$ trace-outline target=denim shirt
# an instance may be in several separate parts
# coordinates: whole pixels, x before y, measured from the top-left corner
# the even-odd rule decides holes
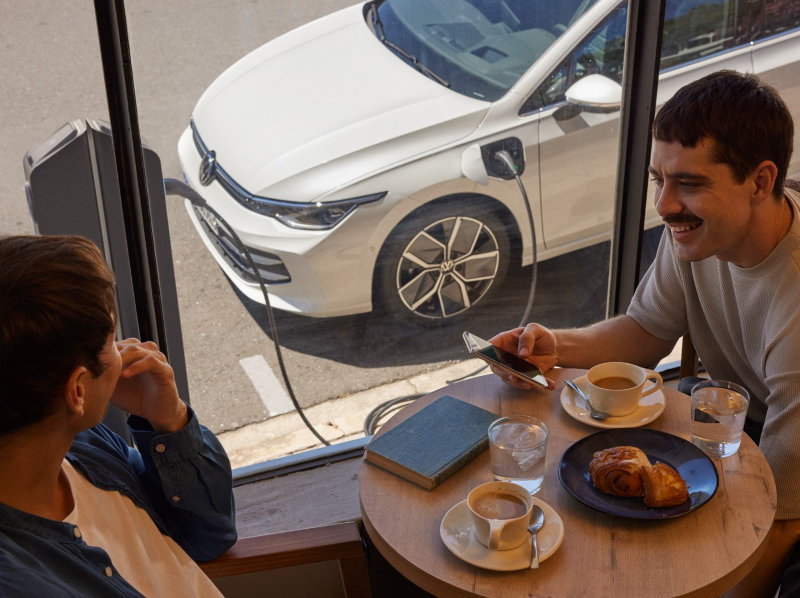
[[[193,411],[189,407],[189,422],[181,431],[158,435],[145,419],[133,416],[128,418],[128,426],[141,453],[127,446],[123,440],[102,424],[78,434],[65,458],[97,488],[122,493],[147,512],[161,532],[167,534],[196,561],[210,560],[219,556],[234,544],[237,538],[230,463],[222,446],[211,432],[199,424]],[[0,503],[0,596],[66,596],[141,597],[140,593],[122,578],[103,549],[88,546],[80,537],[75,525],[32,515]],[[1,480],[4,485],[14,480]]]

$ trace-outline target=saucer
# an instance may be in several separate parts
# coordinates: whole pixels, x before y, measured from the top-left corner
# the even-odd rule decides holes
[[[637,409],[629,415],[598,420],[590,417],[585,401],[566,385],[560,396],[561,405],[570,416],[579,421],[598,428],[634,428],[648,424],[656,420],[664,412],[666,401],[665,396],[661,389],[641,398]],[[588,384],[585,375],[573,381],[585,394],[588,394]]]
[[[471,514],[466,499],[454,505],[445,515],[440,525],[440,535],[445,545],[455,556],[468,563],[483,568],[498,571],[513,571],[530,568],[532,540],[527,540],[517,548],[503,551],[490,550],[480,543],[474,535]],[[542,508],[545,516],[545,523],[537,535],[540,563],[550,557],[561,545],[564,535],[563,522],[558,514],[546,503],[534,497],[534,503]]]

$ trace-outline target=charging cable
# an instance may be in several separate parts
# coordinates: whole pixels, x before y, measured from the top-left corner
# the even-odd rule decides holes
[[[293,405],[304,424],[325,446],[331,446],[308,420],[296,398],[286,370],[279,341],[278,331],[265,283],[248,249],[233,229],[218,212],[209,206],[205,199],[185,183],[176,179],[166,178],[164,182],[166,195],[177,195],[189,200],[192,204],[208,211],[228,231],[236,246],[244,256],[258,283],[263,295],[271,333],[278,362],[287,392]],[[505,149],[495,153],[495,158],[503,162],[508,170],[516,180],[523,198],[527,213],[529,227],[532,235],[533,253],[533,270],[526,308],[520,322],[519,327],[525,326],[532,309],[537,281],[537,242],[533,216],[527,194],[511,155]],[[364,435],[369,436],[373,435],[380,419],[427,393],[417,393],[394,398],[377,406],[366,416],[364,424]],[[469,378],[484,370],[489,366],[483,366],[477,370],[454,380],[446,380],[449,384]]]
[[[533,267],[531,283],[526,307],[518,327],[526,326],[534,301],[538,270],[537,249],[537,240],[532,211],[525,188],[517,171],[517,167],[509,153],[505,150],[500,150],[493,157],[503,162],[509,172],[514,176],[521,192],[527,212],[529,228],[531,232],[533,247]],[[392,399],[375,407],[368,415],[364,423],[364,432],[367,437],[374,434],[377,425],[381,419],[427,393],[419,393]],[[487,369],[489,365],[484,365],[476,370],[458,378],[445,381],[449,384],[469,378]]]
[[[230,234],[236,246],[244,255],[258,282],[263,295],[268,316],[269,324],[278,362],[288,395],[301,419],[308,429],[326,446],[330,446],[329,442],[325,439],[321,435],[307,419],[294,394],[284,363],[280,346],[277,327],[265,283],[248,249],[233,229],[220,214],[210,207],[204,198],[186,184],[176,179],[164,179],[165,191],[167,195],[177,195],[189,200],[194,205],[206,210],[223,225]]]
[[[509,153],[505,150],[501,150],[495,154],[496,158],[502,161],[513,175],[518,185],[524,200],[524,204],[526,208],[532,239],[533,261],[532,281],[530,286],[527,305],[518,327],[522,327],[526,326],[533,304],[537,280],[538,269],[537,248],[537,240],[532,211],[525,188],[517,171],[517,167]]]

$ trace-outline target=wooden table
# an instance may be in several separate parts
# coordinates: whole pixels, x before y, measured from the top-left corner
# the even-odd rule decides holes
[[[565,448],[598,429],[575,420],[562,409],[559,401],[565,377],[576,378],[585,372],[558,368],[547,374],[557,381],[556,390],[521,391],[505,384],[492,374],[460,382],[426,395],[397,413],[380,431],[385,432],[444,393],[502,415],[529,414],[547,423],[549,432],[544,488],[536,495],[558,511],[566,527],[563,545],[537,570],[494,572],[467,564],[448,551],[439,535],[439,525],[445,513],[475,486],[492,479],[487,451],[429,493],[363,462],[358,476],[363,523],[377,548],[392,565],[414,583],[437,596],[610,597],[716,597],[731,588],[755,566],[765,548],[775,515],[776,492],[772,473],[761,451],[745,434],[739,451],[732,457],[713,460],[721,477],[717,494],[700,509],[672,520],[644,521],[611,516],[589,508],[571,497],[558,481],[558,465]],[[689,396],[664,388],[667,401],[665,412],[647,427],[689,439]]]

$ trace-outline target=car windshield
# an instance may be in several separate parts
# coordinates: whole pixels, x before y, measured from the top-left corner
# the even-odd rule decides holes
[[[493,101],[503,96],[564,31],[594,4],[597,0],[376,0],[367,11],[367,19],[382,42],[401,59],[439,83],[469,97]]]

